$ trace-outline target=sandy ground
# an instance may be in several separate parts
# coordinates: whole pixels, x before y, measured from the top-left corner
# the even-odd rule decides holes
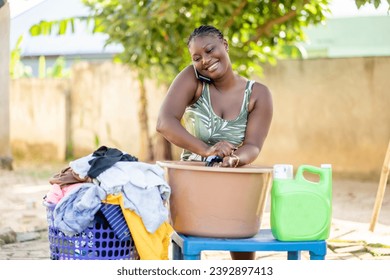
[[[14,171],[8,171],[0,170],[0,231],[5,229],[10,228],[17,232],[33,231],[42,229],[47,227],[46,216],[46,210],[42,203],[42,198],[46,194],[50,187],[48,179],[52,175],[61,170],[67,164],[46,165],[42,164],[37,166],[17,166]],[[332,218],[336,220],[341,220],[361,223],[369,225],[371,218],[379,181],[379,177],[377,181],[360,181],[344,179],[333,179],[333,211]],[[382,205],[377,225],[381,225],[390,226],[390,190],[388,185]],[[265,211],[269,213],[269,199]]]

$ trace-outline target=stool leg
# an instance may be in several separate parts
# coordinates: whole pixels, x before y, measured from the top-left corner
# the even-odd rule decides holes
[[[301,252],[299,251],[288,251],[288,254],[287,259],[290,260],[300,260],[301,258]]]
[[[325,260],[325,255],[321,254],[317,254],[311,251],[310,252],[310,260]]]
[[[183,254],[184,257],[182,258],[185,260],[199,260],[201,259],[200,254],[200,253],[198,254]]]
[[[172,242],[172,256],[173,260],[183,260],[183,256],[181,247],[177,245],[173,240]]]

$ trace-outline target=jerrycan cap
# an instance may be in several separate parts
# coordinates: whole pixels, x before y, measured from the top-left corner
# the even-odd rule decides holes
[[[332,165],[330,164],[321,164],[321,166],[319,167],[323,168],[327,168],[331,169],[332,167]]]
[[[274,179],[292,179],[293,177],[293,165],[289,164],[275,164],[273,167],[273,175]]]

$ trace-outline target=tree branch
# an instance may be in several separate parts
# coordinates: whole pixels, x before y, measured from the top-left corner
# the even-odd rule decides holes
[[[256,31],[256,33],[251,39],[244,43],[247,45],[251,42],[255,42],[259,40],[263,35],[269,36],[271,32],[271,30],[274,25],[278,25],[288,21],[289,20],[297,15],[297,10],[293,10],[278,18],[272,19],[264,24],[258,27]],[[307,1],[309,0],[305,0],[303,4],[304,5],[309,2]]]
[[[271,32],[272,27],[275,25],[281,24],[287,21],[296,16],[297,12],[295,11],[291,11],[281,17],[273,19],[260,26],[256,31],[256,35],[254,36],[248,41],[244,44],[246,45],[250,42],[255,42],[259,40],[263,35],[269,36]]]
[[[241,12],[248,3],[248,1],[242,1],[235,11],[234,11],[229,20],[225,23],[224,28],[225,29],[226,29],[230,28],[233,24],[236,18]]]

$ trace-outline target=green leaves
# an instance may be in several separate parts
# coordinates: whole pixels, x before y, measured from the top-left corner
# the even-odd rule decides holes
[[[367,4],[371,4],[374,5],[375,8],[378,8],[380,5],[382,1],[380,0],[355,0],[356,5],[358,8],[359,9],[363,6]],[[390,0],[387,0],[387,1],[389,5],[389,12],[390,10]]]
[[[79,17],[77,18],[70,18],[62,19],[51,21],[47,21],[43,20],[39,22],[39,23],[32,26],[29,31],[31,36],[46,35],[63,35],[67,33],[67,32],[72,33],[76,32],[75,27],[75,22],[84,22],[84,21],[88,22],[86,17]]]
[[[267,63],[275,64],[278,58],[289,57],[297,57],[301,55],[296,45],[304,40],[303,27],[314,25],[324,22],[329,3],[329,0],[286,0],[282,1],[264,0],[152,0],[82,0],[91,12],[89,17],[83,18],[64,19],[51,22],[43,21],[32,27],[30,31],[31,35],[46,34],[64,34],[71,28],[73,33],[76,21],[85,21],[92,26],[92,31],[106,33],[109,37],[106,44],[122,44],[124,51],[115,58],[142,72],[145,77],[157,78],[166,83],[170,83],[176,74],[191,62],[188,53],[186,42],[193,29],[202,24],[214,25],[222,31],[230,45],[230,56],[235,70],[248,77],[254,74],[261,74],[263,65]],[[356,0],[356,5],[360,7],[368,2],[376,7],[380,4],[380,0]]]
[[[381,0],[356,0],[356,5],[359,9],[360,8],[366,4],[369,3],[374,4],[375,8],[378,8],[380,4]]]
[[[311,24],[317,24],[325,19],[322,9],[328,5],[328,0],[316,1],[286,1],[234,0],[230,1],[220,0],[211,1],[207,0],[130,1],[125,0],[84,0],[83,2],[90,8],[96,25],[95,29],[105,33],[109,35],[108,43],[122,44],[124,51],[117,58],[142,72],[147,76],[156,78],[156,73],[164,73],[161,77],[165,83],[169,83],[178,72],[191,62],[188,53],[186,41],[193,29],[201,24],[207,24],[214,25],[223,32],[230,45],[230,53],[234,69],[244,75],[249,76],[255,73],[260,74],[265,63],[276,63],[277,58],[290,54],[294,54],[292,46],[298,41],[303,40],[302,27]]]

